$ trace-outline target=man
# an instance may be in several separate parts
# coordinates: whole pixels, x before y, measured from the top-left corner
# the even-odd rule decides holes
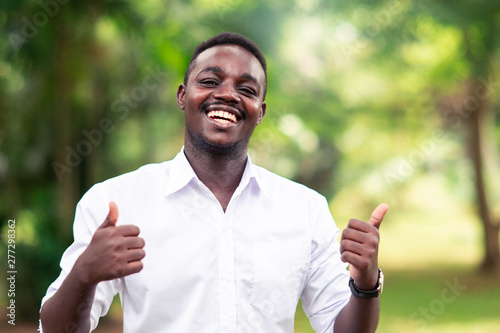
[[[336,240],[339,234],[329,212],[326,200],[313,190],[280,177],[252,164],[247,154],[250,135],[266,114],[266,63],[259,49],[253,42],[238,34],[223,33],[199,45],[195,51],[177,95],[178,104],[185,114],[185,141],[183,149],[172,161],[144,166],[138,170],[95,185],[82,199],[77,207],[74,229],[75,241],[62,257],[62,274],[50,287],[42,302],[41,324],[45,332],[88,332],[96,327],[100,316],[105,315],[115,294],[120,293],[124,315],[124,332],[293,332],[295,308],[300,297],[313,328],[319,332],[374,332],[378,323],[380,290],[377,257],[379,238],[378,228],[387,209],[385,203],[376,208],[369,223],[352,219],[342,235],[340,247]],[[343,262],[350,263],[349,272]]]

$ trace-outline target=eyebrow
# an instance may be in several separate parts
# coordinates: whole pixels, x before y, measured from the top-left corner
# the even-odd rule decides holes
[[[202,73],[207,72],[224,73],[224,71],[221,67],[217,66],[212,66],[214,67],[208,67],[202,70],[198,73],[198,75]],[[245,74],[240,75],[240,77],[251,81],[255,83],[259,88],[260,91],[260,85],[257,79],[253,76],[247,73],[243,73]]]

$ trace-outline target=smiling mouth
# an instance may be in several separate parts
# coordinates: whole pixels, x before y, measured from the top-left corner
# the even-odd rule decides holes
[[[222,124],[226,124],[235,123],[238,121],[237,116],[229,112],[220,110],[213,110],[215,111],[210,111],[207,113],[207,117]]]

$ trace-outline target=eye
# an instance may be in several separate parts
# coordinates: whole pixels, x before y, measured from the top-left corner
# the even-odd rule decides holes
[[[214,86],[218,84],[218,82],[214,79],[208,78],[210,79],[206,79],[200,80],[200,83],[204,85],[210,86]]]
[[[248,87],[241,87],[240,89],[243,93],[248,94],[254,96],[256,96],[257,95],[257,91],[255,89]]]

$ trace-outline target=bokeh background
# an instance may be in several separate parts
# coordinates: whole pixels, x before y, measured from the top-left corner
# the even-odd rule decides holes
[[[268,113],[252,137],[250,154],[254,162],[290,179],[306,184],[326,196],[337,224],[342,229],[351,217],[366,219],[378,202],[387,202],[391,208],[381,228],[380,264],[386,276],[379,332],[500,332],[500,260],[499,237],[500,215],[500,2],[496,0],[274,0],[270,1],[214,0],[135,0],[7,0],[0,2],[0,268],[0,328],[2,332],[35,331],[40,301],[50,283],[58,276],[61,252],[72,242],[72,222],[77,201],[94,183],[135,169],[144,164],[172,159],[183,144],[183,115],[176,105],[175,94],[195,45],[222,31],[239,32],[258,42],[269,64]],[[7,324],[7,264],[8,220],[16,220],[16,327]],[[120,307],[117,301],[98,332],[120,332]],[[299,305],[295,332],[313,332]]]

